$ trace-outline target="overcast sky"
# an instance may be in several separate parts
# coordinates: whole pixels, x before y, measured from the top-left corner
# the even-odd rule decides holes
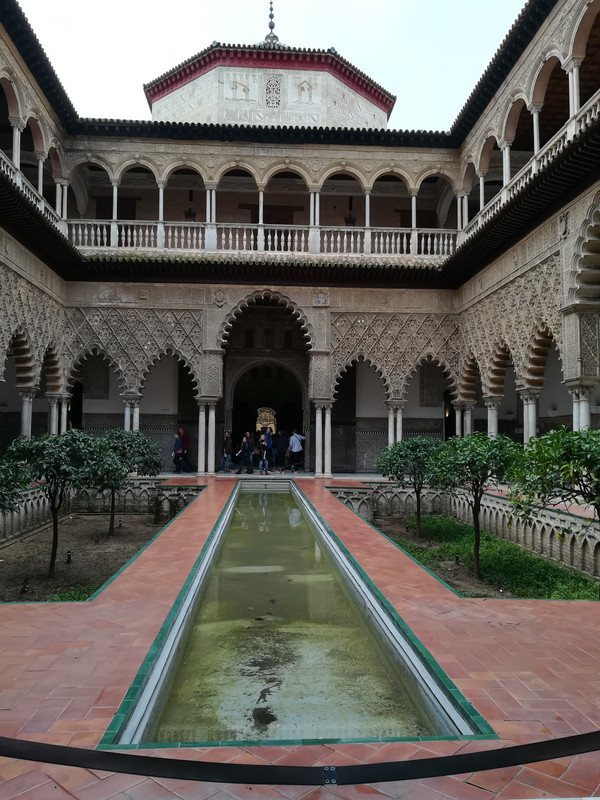
[[[526,0],[303,0],[274,0],[275,31],[281,42],[299,48],[326,49],[334,46],[339,54],[398,98],[388,127],[400,129],[448,130],[524,5]],[[150,119],[150,112],[143,91],[143,86],[215,42],[252,45],[263,40],[268,32],[269,0],[256,0],[126,0],[18,0],[79,115],[86,117],[130,119]]]

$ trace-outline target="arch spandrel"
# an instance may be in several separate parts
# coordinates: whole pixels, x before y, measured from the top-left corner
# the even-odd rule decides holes
[[[77,353],[95,348],[109,356],[123,377],[123,389],[137,393],[142,384],[145,366],[155,357],[170,348],[181,353],[196,375],[200,374],[196,360],[201,358],[202,340],[202,319],[199,311],[187,309],[141,309],[131,308],[97,307],[98,308],[67,309],[68,345],[73,361]]]
[[[378,366],[387,379],[390,399],[403,398],[406,386],[406,376],[419,360],[428,356],[444,361],[453,377],[458,373],[461,348],[460,328],[457,316],[453,314],[420,314],[345,312],[331,313],[331,347],[332,369],[333,375],[359,353]]]

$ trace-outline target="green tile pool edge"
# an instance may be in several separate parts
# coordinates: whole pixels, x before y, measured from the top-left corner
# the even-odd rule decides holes
[[[287,744],[296,746],[332,743],[340,744],[377,742],[382,743],[432,741],[466,741],[495,739],[499,738],[483,717],[479,715],[425,648],[322,518],[295,481],[295,487],[305,503],[310,507],[328,533],[337,544],[405,636],[410,642],[429,670],[443,687],[447,695],[451,696],[461,712],[479,732],[473,734],[463,735],[361,739],[267,740],[244,742],[236,741],[155,743],[149,742],[126,745],[115,743],[114,739],[121,727],[131,706],[143,683],[159,648],[175,617],[207,548],[212,541],[240,480],[234,485],[205,542],[143,662],[118,709],[96,749],[113,750],[183,749],[203,746],[208,747],[280,746]],[[388,539],[372,525],[365,523],[381,536]]]
[[[345,556],[358,572],[363,580],[377,598],[380,603],[411,644],[428,669],[443,687],[447,695],[451,696],[462,713],[479,732],[473,735],[494,738],[498,738],[497,734],[477,712],[446,674],[431,654],[401,617],[365,571],[318,513],[315,508],[302,491],[300,487],[296,484],[298,492],[302,495],[306,503],[320,519],[321,523],[343,552]],[[390,539],[348,507],[344,506],[379,535],[392,543],[402,552],[410,558],[408,554]],[[441,579],[437,580],[459,598],[462,597],[445,584]],[[413,562],[430,574],[437,578],[417,561],[411,558]],[[460,738],[472,739],[471,735]],[[445,737],[453,739],[456,737]]]
[[[238,482],[236,481],[207,538],[185,579],[172,606],[159,630],[115,715],[96,749],[104,749],[112,744],[115,748],[141,749],[139,745],[114,745],[114,739],[122,725],[131,705],[134,701],[156,657],[157,653],[179,610],[197,569],[203,558],[205,553],[215,536],[227,507],[230,503],[233,495],[236,491]],[[182,509],[179,513],[169,524],[175,520],[186,509]],[[144,748],[148,747],[147,743],[144,743]],[[201,492],[195,499],[201,496]]]

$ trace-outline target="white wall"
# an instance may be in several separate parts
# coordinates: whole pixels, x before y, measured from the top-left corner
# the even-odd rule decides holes
[[[140,414],[177,414],[178,410],[178,361],[174,356],[161,358],[151,370],[142,391],[143,396],[140,405]]]

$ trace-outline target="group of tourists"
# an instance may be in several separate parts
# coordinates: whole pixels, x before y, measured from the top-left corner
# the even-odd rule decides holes
[[[255,436],[248,430],[243,437],[239,448],[235,455],[238,460],[238,469],[233,460],[233,447],[230,431],[225,430],[224,435],[220,471],[251,474],[258,468],[260,476],[275,473],[284,474],[287,468],[296,473],[304,463],[303,442],[305,438],[294,428],[290,437],[285,430],[275,433],[270,426],[257,431]],[[184,429],[180,427],[174,435],[174,439],[172,455],[175,473],[194,471],[188,456],[189,439]]]
[[[230,432],[224,431],[223,452],[221,466],[221,472],[230,472],[252,474],[256,468],[261,476],[273,473],[283,474],[287,468],[297,472],[303,462],[303,442],[305,437],[299,434],[295,428],[289,438],[286,431],[282,431],[275,433],[270,426],[257,431],[255,436],[248,430],[243,437],[239,449],[235,455],[239,459],[237,471],[232,459],[233,448]]]

